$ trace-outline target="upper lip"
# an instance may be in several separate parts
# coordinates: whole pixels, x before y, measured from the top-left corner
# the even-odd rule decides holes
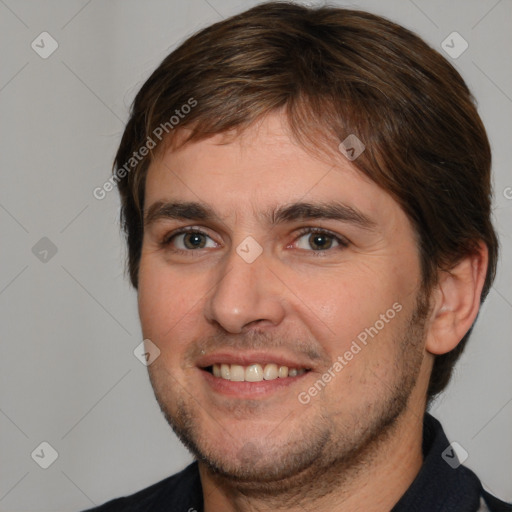
[[[279,366],[287,366],[288,368],[305,369],[311,369],[312,365],[307,361],[298,359],[290,355],[266,352],[215,352],[200,357],[196,362],[197,366],[201,368],[205,368],[217,364],[235,364],[243,366],[248,366],[252,364],[259,364],[263,365],[273,363]]]

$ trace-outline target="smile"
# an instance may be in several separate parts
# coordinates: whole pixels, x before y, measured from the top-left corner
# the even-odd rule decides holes
[[[245,366],[234,364],[223,363],[219,364],[216,363],[205,369],[211,373],[217,378],[234,382],[259,382],[265,380],[271,380],[297,377],[304,374],[309,369],[303,368],[290,368],[287,366],[271,363],[262,365],[263,364],[256,363]]]

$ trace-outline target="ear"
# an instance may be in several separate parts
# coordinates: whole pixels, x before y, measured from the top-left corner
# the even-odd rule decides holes
[[[481,241],[475,252],[463,259],[448,271],[440,271],[438,278],[438,284],[432,294],[431,300],[433,305],[431,313],[425,349],[429,352],[436,355],[444,354],[455,348],[473,324],[477,316],[480,305],[480,299],[486,275],[488,262],[488,247]]]

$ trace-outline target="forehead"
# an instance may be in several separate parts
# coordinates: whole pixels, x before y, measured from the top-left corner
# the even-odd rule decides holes
[[[177,148],[169,148],[158,156],[149,168],[146,183],[146,212],[155,202],[186,201],[204,204],[224,217],[234,216],[238,219],[254,216],[259,216],[280,205],[301,202],[313,203],[338,201],[349,207],[362,212],[368,217],[378,218],[400,208],[393,198],[357,169],[355,165],[338,151],[337,156],[321,158],[312,154],[294,140],[282,115],[270,115],[238,134],[221,134],[196,142],[190,142]]]

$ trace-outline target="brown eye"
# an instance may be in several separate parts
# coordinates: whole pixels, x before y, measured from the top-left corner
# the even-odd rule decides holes
[[[347,247],[348,243],[341,238],[327,231],[313,228],[305,228],[300,234],[297,240],[296,245],[298,248],[310,251],[318,252],[340,247]]]
[[[192,249],[203,248],[206,244],[205,236],[200,233],[184,233],[183,236],[183,243],[187,249]]]
[[[217,247],[217,244],[206,234],[200,231],[194,230],[182,230],[182,231],[175,233],[168,237],[163,241],[163,246],[171,246],[177,251],[191,251],[199,249]]]
[[[313,233],[309,235],[308,242],[311,248],[318,250],[325,250],[331,248],[333,242],[332,237],[324,234]]]

